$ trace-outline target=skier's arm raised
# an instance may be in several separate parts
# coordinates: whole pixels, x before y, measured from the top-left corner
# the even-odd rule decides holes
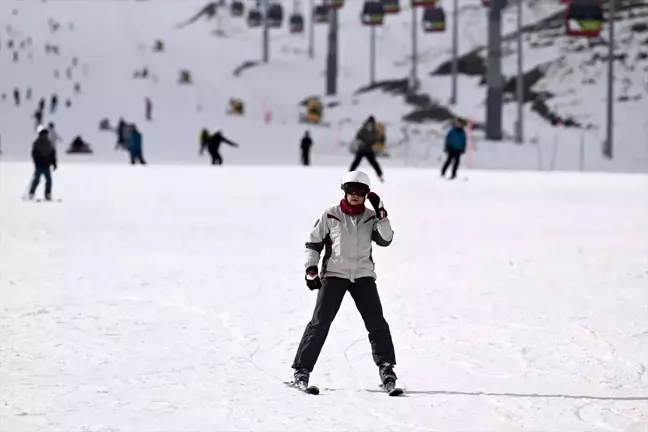
[[[393,239],[394,233],[386,211],[380,198],[376,193],[370,192],[367,198],[370,202],[376,213],[376,221],[374,224],[372,236],[372,240],[379,246],[385,247],[390,245]]]

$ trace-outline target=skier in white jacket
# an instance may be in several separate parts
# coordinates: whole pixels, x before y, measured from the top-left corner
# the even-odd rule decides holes
[[[389,246],[393,238],[393,231],[382,202],[378,195],[370,191],[370,180],[366,172],[352,171],[343,176],[342,187],[345,195],[340,204],[327,209],[312,229],[309,240],[306,244],[305,277],[308,289],[319,290],[313,315],[304,332],[292,366],[294,370],[294,385],[303,388],[308,386],[309,378],[324,344],[331,325],[341,305],[345,293],[349,291],[365,324],[375,364],[379,367],[379,375],[385,389],[388,385],[394,386],[397,378],[393,370],[396,363],[394,348],[389,326],[385,319],[375,280],[374,263],[372,257],[372,241],[383,247]],[[321,272],[317,272],[322,250],[324,251]],[[375,210],[364,207],[367,199]]]

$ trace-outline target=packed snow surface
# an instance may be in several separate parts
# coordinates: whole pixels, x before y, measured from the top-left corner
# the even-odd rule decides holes
[[[397,351],[399,384],[406,388],[407,397],[391,398],[377,391],[378,377],[363,324],[349,297],[342,306],[310,381],[323,389],[320,396],[307,396],[285,386],[293,356],[316,297],[304,285],[302,255],[310,229],[325,207],[340,200],[339,180],[345,169],[331,167],[137,166],[64,164],[55,174],[54,194],[63,200],[51,203],[21,202],[20,195],[31,175],[30,164],[5,162],[0,165],[0,423],[2,431],[95,432],[244,430],[267,431],[393,430],[398,431],[506,431],[511,430],[646,431],[648,427],[648,272],[648,176],[638,175],[583,174],[474,171],[454,182],[440,180],[436,170],[391,168],[386,183],[373,187],[383,198],[396,234],[390,248],[374,248],[380,292]]]

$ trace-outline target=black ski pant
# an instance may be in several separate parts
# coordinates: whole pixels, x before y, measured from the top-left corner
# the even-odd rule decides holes
[[[36,166],[31,184],[30,183],[29,194],[33,196],[39,184],[41,175],[45,177],[45,197],[47,198],[51,196],[52,186],[52,180],[50,168],[49,166]]]
[[[217,151],[212,151],[210,152],[211,158],[211,164],[213,165],[217,165],[215,164],[221,165],[223,164],[223,160],[219,152]]]
[[[374,152],[356,152],[355,157],[352,163],[349,171],[353,171],[357,169],[361,162],[364,156],[370,164],[375,170],[378,177],[382,177],[383,173],[381,168],[377,161]]]
[[[444,177],[447,170],[452,163],[452,174],[451,178],[455,178],[460,164],[460,160],[463,152],[459,150],[449,149],[446,151],[447,155],[446,161],[442,167],[441,174]]]
[[[132,165],[134,165],[138,162],[143,165],[146,165],[146,161],[144,160],[143,155],[141,151],[132,151],[134,152],[130,152],[130,161]]]
[[[298,348],[292,367],[294,369],[304,369],[312,371],[319,356],[328,334],[331,325],[340,307],[346,292],[349,291],[364,322],[371,348],[374,362],[378,365],[384,362],[396,365],[394,348],[389,326],[384,317],[381,303],[374,278],[369,277],[360,278],[353,282],[347,279],[327,277],[322,280],[322,286],[319,290],[313,315],[311,320],[307,325]]]
[[[307,150],[302,150],[301,152],[301,156],[302,164],[305,166],[309,166],[310,164],[310,152]]]

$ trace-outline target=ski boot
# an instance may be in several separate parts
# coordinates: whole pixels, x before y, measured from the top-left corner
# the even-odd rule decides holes
[[[304,389],[308,387],[310,373],[307,369],[299,368],[301,369],[296,369],[294,373],[293,385],[302,389]]]
[[[379,364],[379,375],[382,383],[381,386],[382,389],[391,396],[397,396],[403,394],[403,390],[396,387],[397,376],[393,369],[393,364],[386,362]]]

